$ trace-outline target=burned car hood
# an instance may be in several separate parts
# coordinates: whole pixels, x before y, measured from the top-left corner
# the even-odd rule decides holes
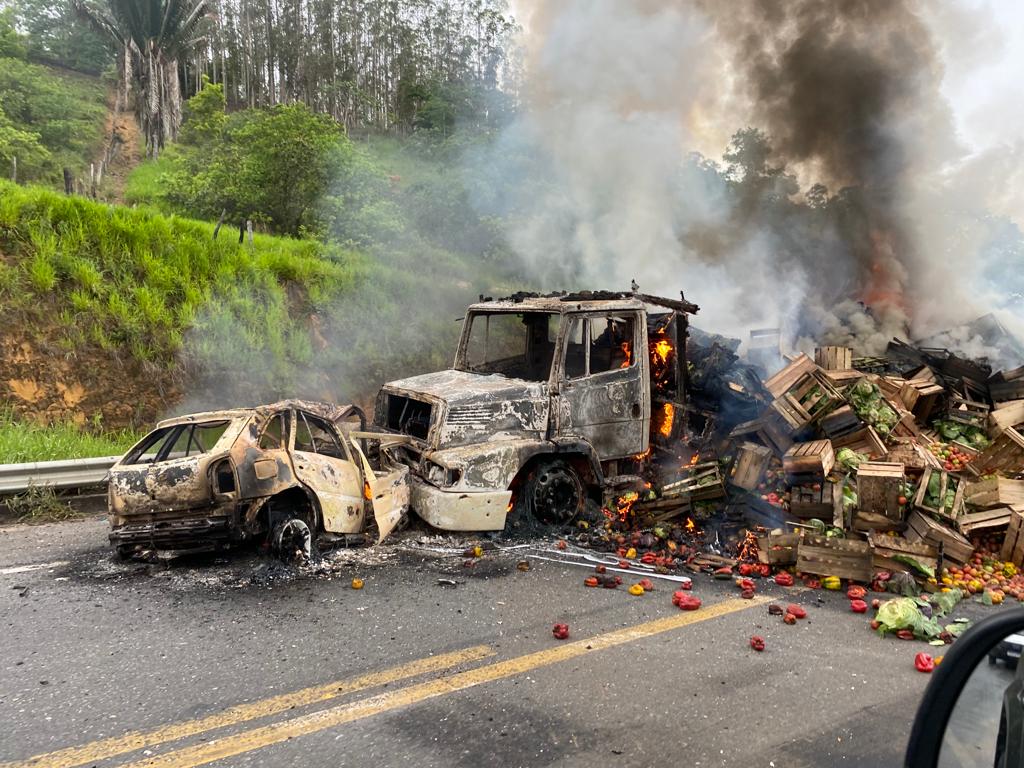
[[[440,412],[434,414],[429,441],[434,448],[451,447],[490,440],[527,437],[543,438],[547,431],[548,415],[548,399],[546,384],[490,374],[479,374],[454,370],[447,370],[390,382],[384,386],[384,393],[393,392],[431,402],[441,402]]]

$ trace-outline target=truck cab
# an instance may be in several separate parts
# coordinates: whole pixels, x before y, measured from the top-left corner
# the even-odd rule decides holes
[[[377,428],[395,436],[390,453],[412,469],[411,507],[432,526],[448,530],[503,530],[509,517],[564,523],[581,512],[588,497],[598,501],[608,479],[635,465],[649,450],[652,440],[666,439],[679,431],[684,406],[686,318],[698,308],[688,302],[630,293],[591,292],[575,294],[521,294],[502,300],[483,300],[468,309],[452,369],[387,383],[377,396],[374,421]]]

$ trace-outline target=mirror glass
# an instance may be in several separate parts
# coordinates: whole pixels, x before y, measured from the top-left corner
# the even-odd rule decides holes
[[[1018,663],[1024,648],[1024,634],[1012,634],[989,651],[987,659],[975,669],[958,699],[944,735],[939,762],[939,768],[1024,768],[1024,663]]]

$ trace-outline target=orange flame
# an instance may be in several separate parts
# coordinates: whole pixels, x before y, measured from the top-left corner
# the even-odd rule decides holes
[[[667,438],[671,435],[674,419],[674,407],[672,403],[664,403],[662,411],[663,418],[659,428],[661,435]]]
[[[616,504],[617,510],[620,520],[625,521],[632,512],[633,505],[639,500],[639,495],[635,492],[630,492],[618,498]]]
[[[666,363],[672,350],[671,344],[666,339],[662,339],[654,342],[652,351],[656,358],[662,363]]]
[[[370,486],[368,482],[364,480],[363,493],[365,500],[372,500],[372,494]]]
[[[632,458],[637,461],[642,461],[649,457],[652,449],[650,445],[646,450],[641,453],[634,455]]]
[[[688,517],[685,527],[688,532],[693,532],[696,528],[696,524],[692,519]]]
[[[620,347],[625,358],[623,362],[620,366],[620,368],[627,368],[631,365],[632,351],[632,345],[630,341],[626,341],[621,343]]]

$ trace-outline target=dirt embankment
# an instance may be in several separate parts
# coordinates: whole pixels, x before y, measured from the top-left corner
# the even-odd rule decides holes
[[[44,423],[67,421],[80,424],[100,422],[105,428],[141,427],[150,424],[181,399],[181,389],[168,372],[143,364],[115,351],[86,346],[71,350],[58,341],[58,328],[35,328],[31,341],[15,331],[16,326],[5,324],[7,330],[0,335],[0,400],[22,418]]]

